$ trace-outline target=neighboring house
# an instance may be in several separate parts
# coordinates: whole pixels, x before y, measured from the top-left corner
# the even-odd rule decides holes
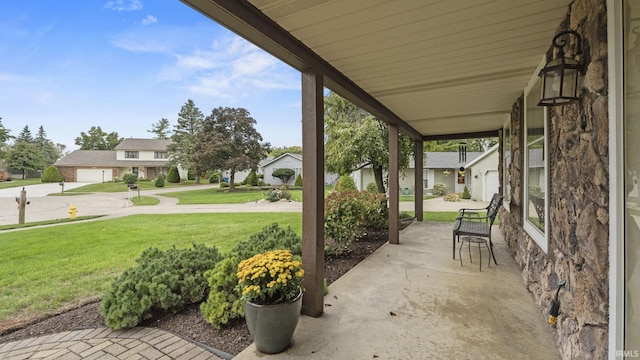
[[[300,154],[285,153],[275,158],[271,156],[267,157],[259,163],[257,173],[263,175],[263,181],[268,185],[282,185],[282,181],[278,178],[273,177],[271,174],[276,170],[282,168],[288,168],[294,170],[295,174],[289,181],[287,185],[291,186],[295,185],[295,180],[298,175],[302,175],[302,155]],[[336,174],[324,172],[324,184],[334,184],[338,177]],[[235,182],[238,183],[242,182],[248,175],[250,171],[246,170],[244,171],[235,172]],[[226,169],[223,173],[223,180],[228,181],[231,173]]]
[[[115,178],[120,178],[126,173],[135,173],[139,178],[152,179],[159,174],[166,174],[168,170],[168,157],[166,149],[171,140],[151,139],[142,139],[126,138],[113,150],[75,150],[54,164],[64,177],[65,181],[86,182],[104,182],[111,181]]]
[[[498,160],[499,162],[498,150],[499,144],[496,144],[481,155],[468,163],[465,168],[465,175],[467,178],[467,186],[472,199],[486,201],[490,201],[494,193],[499,193],[499,181]]]
[[[429,192],[433,189],[433,185],[437,183],[445,184],[448,192],[462,192],[465,185],[469,183],[467,171],[459,175],[460,168],[466,168],[474,160],[482,155],[482,152],[467,152],[465,162],[459,162],[459,152],[428,152],[424,154],[425,164],[423,171],[423,189]],[[411,157],[409,167],[400,174],[399,185],[400,191],[405,194],[411,194],[415,192],[414,182],[415,166],[414,159]],[[369,183],[375,183],[373,172],[371,167],[366,167],[356,171],[353,174],[357,189],[364,190]],[[497,157],[493,169],[498,167]]]

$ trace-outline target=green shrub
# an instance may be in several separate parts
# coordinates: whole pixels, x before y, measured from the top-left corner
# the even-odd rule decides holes
[[[471,196],[468,189],[466,185],[465,184],[461,197],[463,199],[471,199]]]
[[[165,186],[165,182],[166,176],[163,174],[159,174],[156,178],[154,183],[155,187],[163,187]]]
[[[276,202],[284,199],[286,200],[290,200],[291,198],[291,193],[283,187],[281,188],[277,188],[272,190],[266,195],[265,199],[269,201],[270,202]]]
[[[249,239],[240,241],[231,251],[226,259],[216,264],[214,268],[205,274],[210,287],[210,291],[206,301],[199,306],[206,321],[216,328],[218,328],[232,320],[243,316],[243,304],[236,288],[237,284],[237,267],[241,260],[247,259],[257,254],[272,250],[280,249],[291,250],[294,255],[301,255],[301,238],[289,227],[282,229],[276,222],[266,226],[259,232],[252,234]]]
[[[339,177],[338,183],[336,189],[338,191],[357,190],[354,180],[351,176],[347,175],[343,175]]]
[[[362,207],[362,214],[361,225],[378,229],[386,228],[388,225],[388,214],[387,199],[384,194],[372,193],[367,191],[359,192],[358,198]]]
[[[258,184],[257,186],[263,187],[268,185],[262,180],[260,180],[259,179]]]
[[[191,169],[188,169],[187,174],[187,180],[195,180],[196,176],[196,172]]]
[[[181,179],[180,178],[179,172],[177,168],[178,167],[171,167],[168,172],[167,176],[166,181],[170,183],[180,183]]]
[[[325,251],[330,255],[334,254],[339,255],[347,249],[353,240],[363,235],[364,231],[361,225],[361,220],[363,217],[363,207],[359,199],[359,192],[355,190],[347,190],[343,191],[335,191],[329,194],[325,200],[325,212],[324,229],[326,242]]]
[[[298,176],[296,178],[294,185],[296,187],[302,187],[302,178],[301,174],[298,174]]]
[[[43,173],[41,177],[41,182],[50,183],[59,182],[57,183],[64,181],[64,179],[63,175],[59,172],[58,168],[52,165],[48,167],[47,167]]]
[[[220,184],[220,188],[228,188],[229,186],[230,185],[226,182],[221,182]]]
[[[138,180],[138,176],[136,174],[130,173],[125,173],[122,177],[124,183],[129,184],[133,184]]]
[[[366,187],[366,191],[370,192],[371,193],[378,193],[378,188],[376,184],[372,182],[369,182]]]
[[[151,317],[156,310],[176,312],[180,310],[186,305],[199,302],[204,299],[208,286],[203,274],[208,270],[213,268],[222,258],[217,249],[200,244],[194,244],[193,248],[183,249],[172,248],[164,252],[154,247],[148,248],[142,253],[135,266],[126,270],[116,278],[104,295],[100,307],[100,312],[103,316],[107,325],[114,330],[136,326],[144,319]]]
[[[289,181],[291,177],[295,175],[295,171],[293,169],[285,168],[279,168],[281,169],[277,169],[272,173],[272,177],[279,178],[282,182],[282,184],[287,184]]]
[[[219,170],[215,170],[214,172],[210,174],[209,179],[209,183],[217,183],[221,181],[222,179],[222,172]]]
[[[242,183],[244,185],[254,186],[258,186],[258,178],[256,172],[253,170],[251,170],[245,179]]]
[[[447,193],[447,189],[445,184],[441,183],[435,183],[433,187],[433,195],[438,196],[443,196]]]

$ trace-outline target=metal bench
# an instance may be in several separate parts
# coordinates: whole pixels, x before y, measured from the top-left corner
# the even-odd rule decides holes
[[[490,252],[495,264],[497,264],[493,250],[493,245],[491,239],[491,229],[498,212],[499,207],[503,199],[502,195],[495,193],[489,204],[486,208],[473,209],[469,208],[465,208],[459,209],[460,213],[453,226],[453,258],[455,261],[456,243],[456,239],[460,242],[460,236],[469,236],[484,237],[488,238]],[[486,210],[486,215],[481,214]]]

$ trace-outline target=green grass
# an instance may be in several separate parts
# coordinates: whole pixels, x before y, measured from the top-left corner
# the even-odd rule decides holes
[[[160,203],[160,201],[158,198],[149,196],[141,196],[139,197],[136,195],[131,198],[132,203],[136,206],[156,205]]]
[[[120,182],[107,182],[103,183],[98,183],[90,184],[80,187],[68,190],[64,190],[66,194],[68,192],[73,193],[100,192],[127,192],[128,188],[127,184]],[[152,181],[139,181],[134,184],[141,190],[145,190],[162,189],[162,188],[155,187],[155,183]],[[165,182],[165,188],[178,188],[194,185],[193,180],[188,182],[175,184],[173,183]],[[209,184],[208,182],[204,182],[200,185]]]
[[[414,195],[400,195],[399,200],[399,201],[404,202],[413,202],[415,197]],[[437,198],[437,196],[429,195],[424,195],[423,198],[423,200],[427,200],[435,198]]]
[[[7,181],[0,182],[0,189],[8,188],[19,187],[37,184],[42,184],[41,180],[39,178],[37,179],[17,180]]]
[[[210,189],[178,192],[164,193],[161,195],[176,198],[179,200],[179,204],[240,204],[258,201],[264,199],[266,194],[267,194],[269,190],[251,191],[225,192],[219,191],[215,188]],[[296,201],[302,201],[302,190],[291,190],[291,200]]]
[[[181,248],[188,247],[193,243],[204,243],[210,246],[214,245],[223,252],[227,252],[239,241],[262,229],[264,225],[277,222],[282,226],[290,226],[301,235],[301,213],[235,213],[231,214],[196,214],[140,215],[94,222],[89,222],[3,233],[0,239],[0,316],[0,327],[8,321],[40,316],[93,297],[100,296],[108,287],[113,278],[132,265],[143,250],[151,246],[166,249],[174,245]]]
[[[0,231],[7,230],[32,227],[46,225],[57,224],[78,221],[92,219],[104,216],[102,215],[96,215],[92,216],[79,216],[74,219],[66,218],[68,219],[60,219],[40,221],[34,222],[30,222],[23,224],[16,224],[4,225],[0,226]]]

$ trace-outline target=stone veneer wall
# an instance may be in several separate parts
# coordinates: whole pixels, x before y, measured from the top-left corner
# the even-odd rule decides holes
[[[564,359],[603,359],[607,357],[608,345],[608,278],[609,208],[608,101],[606,9],[605,0],[576,0],[570,7],[570,12],[558,31],[573,29],[582,35],[588,66],[581,91],[581,100],[578,104],[549,108],[548,134],[549,138],[548,170],[549,174],[549,223],[547,229],[549,236],[548,252],[544,253],[523,229],[523,144],[522,97],[513,105],[511,131],[512,147],[510,212],[502,209],[500,215],[501,227],[510,250],[521,269],[524,282],[535,298],[543,314],[542,322],[548,313],[550,300],[554,297],[559,279],[568,279],[569,287],[560,291],[561,312],[556,330],[557,345]]]

